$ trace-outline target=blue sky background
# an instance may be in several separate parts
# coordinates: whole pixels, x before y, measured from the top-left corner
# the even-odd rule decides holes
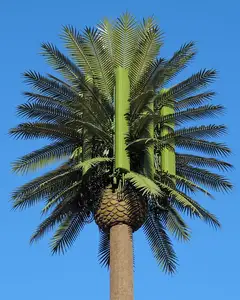
[[[227,106],[227,114],[218,121],[228,124],[230,134],[222,139],[230,145],[233,151],[230,161],[235,165],[235,170],[229,175],[236,189],[229,195],[218,194],[215,202],[198,196],[198,200],[219,217],[224,228],[218,232],[199,222],[190,222],[193,231],[191,243],[185,244],[175,243],[180,263],[177,274],[171,277],[163,274],[156,265],[141,231],[137,232],[135,236],[136,247],[135,299],[141,300],[176,299],[193,300],[227,299],[236,300],[240,298],[239,285],[240,254],[239,221],[240,207],[238,181],[240,176],[239,169],[239,74],[240,32],[239,13],[240,6],[237,0],[221,1],[217,0],[147,1],[78,1],[74,0],[8,1],[2,0],[0,5],[1,59],[1,127],[1,177],[0,228],[1,232],[0,263],[0,299],[8,300],[93,299],[103,300],[109,298],[109,273],[99,266],[97,259],[98,235],[97,227],[93,224],[85,229],[71,250],[64,256],[51,256],[47,238],[33,246],[29,246],[29,237],[39,222],[39,206],[23,212],[13,212],[9,201],[11,190],[35,176],[33,173],[23,177],[12,174],[10,164],[15,158],[41,146],[44,141],[15,141],[7,135],[8,129],[21,121],[15,117],[15,107],[24,101],[21,93],[25,88],[20,74],[25,70],[32,69],[45,73],[51,71],[39,54],[40,43],[44,41],[52,42],[62,47],[59,37],[62,25],[71,24],[80,29],[87,25],[94,25],[104,17],[115,18],[127,9],[139,19],[154,14],[165,34],[165,44],[161,54],[168,57],[185,42],[192,40],[196,41],[199,53],[193,64],[181,75],[180,80],[203,67],[219,69],[220,75],[213,88],[219,93],[214,102]]]

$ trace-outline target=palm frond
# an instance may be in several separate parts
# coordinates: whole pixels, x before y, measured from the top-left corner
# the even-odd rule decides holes
[[[86,53],[86,42],[83,37],[74,27],[70,26],[64,26],[63,29],[62,39],[63,39],[65,43],[65,47],[69,50],[70,54],[73,58],[77,65],[78,66],[82,69],[85,75],[91,78],[92,76],[92,67],[88,57]]]
[[[218,155],[222,156],[226,156],[230,154],[232,152],[231,151],[225,144],[221,143],[212,142],[200,139],[193,138],[184,136],[185,137],[179,136],[174,139],[175,144],[179,147],[187,150],[191,150],[201,152],[210,155],[218,156]]]
[[[23,123],[14,128],[11,129],[10,132],[11,135],[17,138],[29,139],[38,138],[47,138],[51,140],[62,140],[66,139],[71,140],[77,142],[81,141],[81,136],[77,131],[72,128],[65,125],[47,123],[33,122],[32,123],[28,122],[30,123]]]
[[[74,120],[78,117],[79,117],[77,113],[74,113],[69,110],[65,108],[50,104],[28,103],[24,103],[26,104],[22,104],[17,107],[17,112],[18,116],[23,117],[25,117],[29,119],[35,119],[38,121],[45,121],[57,123],[65,123],[69,121],[70,120]]]
[[[168,236],[162,223],[156,218],[154,214],[150,214],[147,219],[143,226],[143,229],[152,251],[154,256],[159,264],[165,272],[169,273],[173,273],[176,271],[177,259],[171,242]]]
[[[124,68],[129,69],[130,66],[133,60],[135,53],[137,36],[136,33],[136,23],[135,18],[128,13],[126,13],[119,17],[114,25],[113,38],[114,63],[115,67],[120,66]]]
[[[162,192],[161,191],[154,181],[153,181],[144,175],[133,172],[128,172],[125,176],[125,180],[130,182],[134,187],[142,193],[142,195],[160,196],[162,195]]]
[[[175,110],[177,111],[183,109],[194,107],[198,107],[198,106],[210,101],[215,94],[214,92],[204,92],[199,94],[185,98],[179,101],[176,101],[174,105]]]
[[[189,78],[174,86],[170,88],[166,91],[163,93],[161,93],[159,98],[158,99],[159,103],[170,101],[173,99],[176,101],[181,99],[198,91],[202,88],[213,82],[213,81],[216,77],[216,71],[214,70],[202,70],[197,73],[193,75]]]
[[[87,214],[83,210],[83,212],[74,213],[67,216],[65,220],[60,224],[53,237],[50,244],[52,251],[53,254],[62,252],[63,253],[71,246],[78,236],[80,232],[83,228],[86,222],[87,218]]]
[[[180,164],[184,165],[189,164],[198,167],[205,167],[216,168],[220,170],[221,171],[227,171],[233,167],[230,163],[220,160],[210,157],[205,157],[188,154],[184,154],[176,153],[177,159],[179,163]]]
[[[185,128],[184,128],[177,130],[173,133],[168,134],[161,138],[162,141],[165,141],[173,139],[177,137],[183,137],[202,138],[207,138],[218,137],[221,135],[226,133],[226,127],[223,125],[219,125],[211,124],[206,126],[204,125],[200,126],[196,126]]]
[[[129,75],[130,73],[131,87],[132,91],[136,90],[135,89],[141,81],[142,77],[144,77],[146,72],[151,64],[154,60],[157,55],[162,44],[161,39],[161,33],[159,28],[154,19],[152,17],[144,19],[142,23],[137,30],[138,34],[137,47],[136,45],[137,50],[135,56],[131,65]]]
[[[100,238],[99,245],[98,256],[100,264],[105,267],[105,266],[108,267],[110,266],[110,234],[111,233],[107,232],[100,231]]]
[[[227,192],[231,190],[232,186],[230,182],[223,176],[218,174],[216,174],[204,169],[194,167],[187,165],[181,165],[177,163],[177,174],[190,180],[197,183],[202,184],[205,186],[217,191],[222,192]]]
[[[174,237],[178,239],[180,241],[189,241],[190,239],[190,231],[183,219],[177,211],[177,210],[172,207],[173,206],[168,206],[167,211],[163,213],[159,216],[168,230],[172,233]]]
[[[147,107],[151,102],[153,98],[154,94],[154,92],[152,91],[149,91],[142,93],[132,100],[130,105],[131,115],[131,120],[137,119],[136,118],[139,114],[145,112]]]
[[[32,243],[37,241],[42,238],[45,234],[52,230],[56,225],[60,223],[67,218],[69,213],[67,209],[67,205],[71,202],[72,198],[68,198],[64,200],[64,202],[59,203],[57,206],[49,216],[39,225],[34,233],[31,237],[30,242]]]
[[[201,119],[209,117],[215,117],[222,113],[224,109],[224,107],[220,105],[204,105],[206,106],[202,106],[195,108],[191,108],[161,117],[157,116],[155,117],[155,121],[159,122],[160,124],[173,123],[176,125],[181,124],[185,122],[190,121]]]
[[[195,217],[199,218],[216,229],[220,227],[221,227],[220,223],[216,217],[204,208],[197,202],[193,200],[193,199],[186,195],[183,196],[188,199],[188,200],[192,205],[195,209],[193,210],[189,207],[183,205],[175,199],[172,199],[172,202],[175,207],[180,211],[187,214],[189,216],[193,218]]]
[[[29,154],[23,156],[13,163],[13,171],[17,172],[18,173],[26,173],[29,171],[34,171],[40,168],[42,168],[46,166],[54,161],[65,158],[69,156],[70,156],[77,144],[67,140],[64,141],[56,142],[46,146],[38,150],[34,151]]]
[[[36,90],[40,92],[45,96],[49,96],[66,101],[70,102],[76,100],[74,99],[80,96],[76,93],[70,88],[65,85],[58,82],[57,81],[43,76],[39,73],[32,71],[28,71],[23,74],[25,79],[25,82],[30,85]]]
[[[158,72],[155,73],[155,76],[153,76],[149,84],[155,89],[166,84],[184,69],[188,64],[194,57],[196,53],[194,42],[190,42],[185,44],[179,49],[179,50],[174,53],[172,58],[166,61],[165,62]]]
[[[100,32],[96,29],[87,27],[84,31],[85,49],[89,61],[91,65],[93,75],[94,83],[102,93],[108,100],[111,100],[113,93],[114,81],[113,70],[113,66],[109,58],[108,53],[103,46]]]

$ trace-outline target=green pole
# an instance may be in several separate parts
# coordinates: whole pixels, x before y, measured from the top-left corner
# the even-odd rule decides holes
[[[155,168],[154,165],[154,144],[152,144],[147,147],[146,147],[144,155],[144,172],[145,176],[149,177],[150,179],[154,179]],[[148,125],[146,129],[146,133],[148,138],[154,138],[154,121],[151,121]],[[152,112],[154,109],[154,102],[150,103],[148,107]]]
[[[171,144],[170,142],[170,146],[172,146],[172,149],[166,148],[166,147],[162,149],[161,154],[161,168],[163,172],[167,172],[173,175],[177,174],[176,173],[176,160],[174,148],[175,146],[173,141]],[[174,124],[172,123],[170,124],[163,124],[162,128],[161,129],[161,137],[163,137],[168,134],[173,132],[174,130]],[[160,109],[160,115],[163,117],[167,115],[175,113],[174,112],[174,108],[171,106],[166,106],[168,105],[164,106]]]
[[[130,107],[129,97],[130,93],[130,83],[128,74],[128,70],[121,67],[116,68],[116,79],[115,102],[115,168],[121,170],[125,172],[130,170],[130,160],[127,153],[126,148],[126,141],[125,139],[129,131],[128,122],[126,118],[126,114],[129,113]]]

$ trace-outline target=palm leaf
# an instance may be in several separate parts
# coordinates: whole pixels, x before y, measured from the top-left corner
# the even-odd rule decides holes
[[[223,176],[218,174],[216,174],[204,169],[194,167],[187,165],[181,165],[177,163],[177,174],[188,179],[192,181],[203,185],[212,189],[220,192],[224,191],[226,192],[231,190],[232,186],[230,182]]]
[[[175,137],[174,141],[177,146],[188,150],[198,151],[210,155],[219,156],[217,155],[225,156],[230,155],[231,151],[225,144],[221,143],[212,142],[204,140],[189,137],[183,136],[185,137],[180,136],[176,137]]]
[[[144,175],[133,172],[128,172],[125,176],[125,180],[130,182],[134,187],[142,193],[142,195],[146,195],[144,194],[155,196],[160,196],[162,195],[161,191],[154,181],[145,176]]]
[[[75,213],[70,215],[60,224],[53,237],[51,240],[51,245],[52,253],[60,253],[60,252],[64,253],[73,243],[76,239],[80,232],[83,228],[85,224],[87,219],[87,215],[84,211],[80,213]]]
[[[179,163],[180,164],[184,164],[182,165],[188,164],[199,167],[205,167],[216,168],[222,171],[226,171],[233,167],[232,166],[231,164],[224,161],[209,157],[205,157],[188,154],[184,154],[176,153],[177,159]]]
[[[193,107],[197,107],[211,100],[212,98],[215,94],[214,92],[205,92],[192,96],[191,96],[175,102],[174,107],[176,111],[179,110],[188,108]]]
[[[120,66],[124,68],[129,69],[135,55],[136,43],[137,36],[136,35],[136,22],[134,18],[128,13],[124,13],[120,18],[118,18],[114,26],[113,37],[114,64],[116,67]]]
[[[107,232],[100,231],[100,238],[99,245],[98,256],[100,264],[103,266],[109,267],[110,265],[110,234],[111,233]]]
[[[77,144],[75,144],[70,141],[66,140],[66,141],[55,142],[55,143],[45,146],[42,148],[38,150],[34,151],[29,154],[25,155],[17,160],[17,161],[13,163],[13,171],[17,172],[18,173],[26,173],[29,171],[34,171],[40,168],[42,168],[56,160],[65,158],[66,157],[70,156]]]
[[[154,256],[157,260],[158,264],[162,266],[163,271],[170,273],[174,273],[176,270],[177,259],[171,242],[168,236],[162,223],[152,214],[150,214],[147,219],[143,226],[143,229],[152,251]]]

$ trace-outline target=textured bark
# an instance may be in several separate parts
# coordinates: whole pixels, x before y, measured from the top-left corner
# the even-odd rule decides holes
[[[113,226],[110,231],[110,290],[111,300],[133,300],[133,256],[132,235],[132,231],[130,227],[124,224]]]

